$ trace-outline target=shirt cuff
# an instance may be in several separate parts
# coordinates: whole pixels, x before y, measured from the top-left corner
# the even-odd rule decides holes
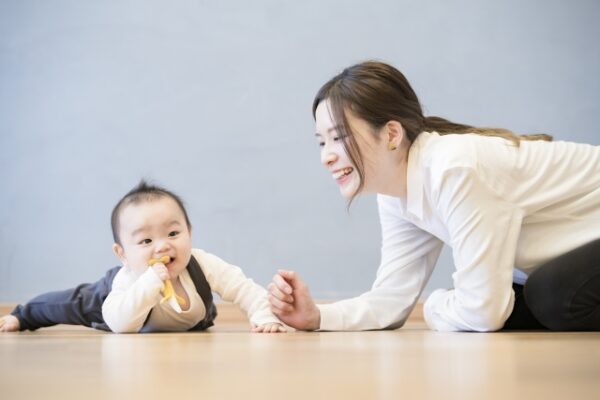
[[[250,321],[253,325],[258,326],[262,326],[268,324],[273,324],[277,323],[283,325],[283,323],[273,314],[267,310],[261,310],[256,312],[251,316]]]
[[[320,326],[318,330],[325,331],[338,331],[344,329],[343,324],[343,317],[341,312],[335,303],[330,304],[317,304],[317,306],[320,311]]]
[[[144,287],[151,288],[157,288],[161,291],[164,287],[164,283],[157,274],[152,268],[148,268],[138,279]]]
[[[425,302],[423,309],[424,319],[429,328],[433,330],[442,331],[457,331],[457,329],[443,321],[439,314],[436,310],[439,304],[447,294],[450,290],[442,289],[437,289],[432,292]]]

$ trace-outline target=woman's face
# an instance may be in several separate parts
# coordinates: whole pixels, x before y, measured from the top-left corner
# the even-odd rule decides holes
[[[332,119],[329,110],[329,101],[325,100],[320,103],[317,108],[315,113],[316,125],[316,135],[320,148],[321,162],[327,168],[338,185],[342,196],[349,199],[354,195],[358,188],[360,182],[360,178],[356,169],[345,150],[340,133],[335,123]]]
[[[360,178],[355,166],[346,152],[337,125],[331,116],[329,109],[329,100],[320,102],[315,112],[316,126],[316,134],[321,150],[321,163],[329,170],[339,187],[341,195],[348,199],[355,195],[360,183]],[[381,167],[381,160],[386,158],[387,144],[380,140],[373,134],[373,130],[367,122],[348,113],[346,117],[350,125],[363,158],[364,172],[364,181],[363,192],[377,192],[378,183],[377,172]]]

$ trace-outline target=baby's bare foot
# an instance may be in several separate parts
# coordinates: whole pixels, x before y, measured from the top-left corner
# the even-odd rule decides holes
[[[11,332],[18,331],[20,326],[19,320],[15,317],[12,315],[6,315],[0,318],[0,332]]]

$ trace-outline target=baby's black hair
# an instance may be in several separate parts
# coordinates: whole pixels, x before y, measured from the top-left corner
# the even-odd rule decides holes
[[[168,197],[173,199],[180,208],[184,215],[188,229],[191,229],[191,225],[185,208],[181,199],[174,193],[168,190],[158,186],[149,184],[143,179],[132,189],[122,198],[121,198],[112,211],[111,218],[111,224],[113,237],[115,243],[120,244],[119,229],[120,226],[119,221],[120,213],[125,206],[132,204],[138,204],[145,201],[149,201],[161,197]]]

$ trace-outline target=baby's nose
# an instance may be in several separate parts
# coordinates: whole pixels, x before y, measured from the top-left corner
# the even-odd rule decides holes
[[[171,247],[168,241],[164,240],[162,241],[158,241],[156,244],[155,252],[159,254],[168,251]]]

